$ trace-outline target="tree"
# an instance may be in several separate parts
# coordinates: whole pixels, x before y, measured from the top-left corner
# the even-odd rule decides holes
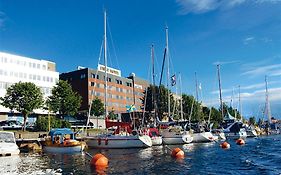
[[[249,125],[255,125],[256,124],[256,120],[254,116],[253,116],[249,118]]]
[[[168,113],[168,94],[170,94],[170,105],[171,113],[175,102],[175,101],[172,94],[171,95],[171,91],[166,88],[162,85],[158,86],[152,86],[148,87],[144,93],[145,94],[143,99],[141,99],[143,104],[144,106],[145,104],[145,110],[150,112],[155,110],[153,99],[156,98],[157,110],[156,112],[160,119],[162,119],[164,113]]]
[[[182,97],[183,105],[184,119],[188,120],[191,114],[191,121],[196,122],[204,120],[204,114],[202,110],[201,109],[201,103],[197,102],[193,96],[188,96],[190,95],[183,94]]]
[[[33,110],[42,107],[43,102],[43,95],[39,88],[33,83],[29,82],[20,82],[14,84],[8,88],[5,96],[0,98],[1,104],[1,105],[12,110],[16,110],[22,114],[24,118],[24,122],[23,129],[25,132],[26,128],[26,122],[29,114],[33,112]]]
[[[47,102],[47,106],[49,107],[51,111],[56,112],[54,113],[59,112],[60,115],[75,115],[78,111],[79,107],[80,109],[82,99],[80,95],[72,90],[72,88],[70,84],[66,81],[60,80],[52,90],[52,95],[48,98]]]
[[[104,105],[101,100],[97,97],[95,97],[95,98],[92,102],[91,111],[91,115],[98,116],[96,117],[103,115],[104,113]]]
[[[54,116],[50,116],[50,120],[49,117],[40,116],[40,118],[39,116],[35,123],[35,130],[38,131],[48,131],[49,129],[49,119],[50,121],[50,128],[71,128],[71,124],[67,121],[58,119]]]

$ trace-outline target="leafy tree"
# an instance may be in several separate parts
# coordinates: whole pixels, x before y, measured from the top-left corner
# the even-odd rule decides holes
[[[154,86],[150,85],[150,87],[148,87],[144,93],[145,94],[143,100],[142,98],[142,103],[147,106],[145,106],[146,111],[150,111],[150,112],[155,110],[154,101],[153,103],[153,98],[156,98],[157,110],[156,112],[161,120],[164,114],[164,113],[168,113],[168,94],[170,94],[170,105],[171,113],[175,102],[170,90],[169,90],[162,85],[160,87],[158,86]],[[157,93],[155,94],[153,96],[153,93]]]
[[[114,115],[114,110],[113,107],[111,111],[109,111],[109,118],[110,120],[114,120],[117,119],[117,115],[115,113]]]
[[[104,107],[104,105],[101,100],[97,97],[94,97],[96,98],[92,101],[91,114],[91,115],[98,116],[96,117],[103,115],[105,110]]]
[[[52,90],[52,95],[48,98],[47,103],[47,104],[52,111],[56,113],[57,112],[59,112],[60,115],[75,115],[78,111],[79,107],[80,109],[82,99],[80,95],[72,90],[72,88],[70,84],[66,81],[60,80]]]
[[[50,116],[50,128],[70,128],[71,126],[71,124],[67,121],[59,119],[54,116]],[[35,130],[38,131],[48,131],[49,127],[49,118],[47,117],[40,116],[36,121],[35,126]]]
[[[190,95],[183,94],[182,97],[183,105],[184,119],[188,120],[191,114],[191,121],[196,122],[205,120],[204,119],[204,114],[201,108],[201,103],[197,102],[193,96],[188,96]]]
[[[44,101],[43,100],[43,95],[39,88],[33,83],[29,82],[20,82],[14,84],[8,88],[5,96],[0,98],[1,104],[1,105],[12,110],[16,110],[22,114],[24,118],[24,122],[23,129],[25,132],[26,128],[26,121],[29,114],[33,112],[34,109],[37,109],[41,107]]]

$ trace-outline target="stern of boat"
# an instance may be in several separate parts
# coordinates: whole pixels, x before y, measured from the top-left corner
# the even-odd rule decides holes
[[[151,138],[147,135],[141,135],[143,136],[139,136],[139,138],[143,143],[145,148],[146,147],[151,147],[152,146],[152,142]]]

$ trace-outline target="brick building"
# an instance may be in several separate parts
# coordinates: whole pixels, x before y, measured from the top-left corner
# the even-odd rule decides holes
[[[141,99],[143,98],[145,89],[149,84],[147,81],[137,77],[133,73],[128,77],[121,77],[121,71],[113,68],[107,67],[107,96],[108,94],[107,103],[107,107],[108,111],[112,111],[112,110],[116,113],[122,113],[126,112],[126,106],[131,105],[135,103],[136,111],[141,111],[143,105]],[[99,98],[104,102],[105,98],[105,67],[102,65],[98,65],[98,69],[96,70],[88,68],[78,67],[78,69],[74,71],[69,72],[60,74],[60,79],[68,81],[72,86],[72,88],[82,96],[82,103],[79,111],[82,113],[87,113],[91,100],[97,96]],[[133,88],[133,83],[134,85],[135,88]]]

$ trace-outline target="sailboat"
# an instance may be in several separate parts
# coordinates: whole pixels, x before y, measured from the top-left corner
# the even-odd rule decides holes
[[[230,114],[227,110],[227,115],[224,115],[223,103],[222,98],[221,84],[220,75],[220,64],[218,64],[217,67],[218,77],[219,87],[219,91],[221,110],[221,114],[224,118],[223,129],[223,131],[227,139],[233,139],[246,138],[247,136],[245,128],[244,129],[243,124],[242,122],[237,120],[232,116]]]
[[[114,132],[115,133],[106,134],[102,134],[95,136],[88,136],[84,138],[87,143],[88,147],[99,148],[143,148],[152,146],[152,142],[150,137],[147,135],[141,135],[137,132],[136,131],[132,131],[131,127],[131,123],[121,122],[117,122],[109,121],[106,117],[106,128],[114,127],[118,127],[117,128]],[[104,52],[105,74],[105,115],[107,116],[108,111],[107,110],[107,45],[106,26],[107,28],[106,19],[107,19],[106,15],[106,11],[104,11]]]
[[[167,123],[168,124],[166,128],[161,130],[162,140],[163,138],[163,144],[182,144],[191,143],[193,139],[193,138],[188,131],[184,131],[182,127],[174,125],[175,126],[168,126],[175,122],[172,121]],[[165,58],[167,57],[167,77],[168,81],[170,77],[169,66],[169,56],[168,37],[168,27],[166,27],[166,45],[164,54],[164,58],[162,68],[162,73],[163,71],[163,66],[165,62]],[[168,118],[170,118],[170,95],[168,91]],[[158,118],[157,119],[159,125],[161,124],[165,126],[165,122],[160,122]],[[159,84],[161,85],[162,74],[161,72],[160,82]],[[169,80],[168,82],[168,90],[169,88]]]

